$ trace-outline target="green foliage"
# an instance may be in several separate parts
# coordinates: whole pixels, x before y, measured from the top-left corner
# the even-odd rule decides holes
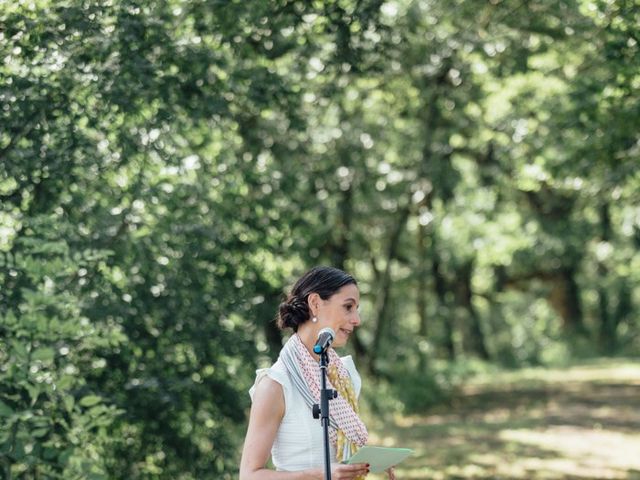
[[[78,289],[86,262],[72,254],[67,234],[70,230],[64,221],[53,216],[40,215],[24,221],[23,228],[28,232],[14,243],[12,252],[3,256],[3,292],[0,313],[0,331],[3,341],[0,345],[0,414],[3,419],[0,430],[0,448],[4,478],[107,478],[106,461],[113,444],[110,428],[122,412],[103,391],[95,390],[87,378],[107,366],[102,352],[117,348],[127,339],[119,326],[99,318],[90,318],[84,315],[84,305],[88,300]],[[93,252],[93,258],[106,258],[108,252]]]
[[[371,398],[372,409],[391,406],[416,412],[443,399],[470,372],[493,363],[511,367],[564,363],[575,354],[638,352],[640,326],[634,314],[640,286],[640,240],[638,146],[638,6],[629,1],[569,0],[514,2],[337,0],[325,2],[158,1],[80,1],[3,2],[0,13],[0,460],[6,478],[233,478],[254,368],[275,358],[281,339],[272,322],[284,288],[310,264],[329,263],[353,271],[362,290],[364,322],[353,345],[361,369],[381,380],[382,397]]]
[[[409,414],[423,412],[429,408],[442,403],[449,398],[450,385],[442,385],[442,377],[431,371],[404,370],[398,369],[394,374],[393,382],[389,394],[402,403],[402,412]],[[440,382],[437,380],[440,376]]]

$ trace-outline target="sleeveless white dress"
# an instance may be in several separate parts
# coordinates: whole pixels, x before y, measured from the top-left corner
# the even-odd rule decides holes
[[[276,435],[271,452],[273,463],[277,471],[299,471],[314,468],[322,468],[324,464],[323,430],[319,419],[313,419],[311,408],[307,406],[302,396],[294,386],[282,361],[278,360],[271,368],[257,370],[254,384],[249,391],[252,399],[256,387],[263,378],[267,376],[282,385],[285,403],[285,413]],[[361,388],[361,378],[356,369],[351,356],[340,357],[350,375],[357,398]],[[336,462],[335,451],[331,445],[331,461]]]

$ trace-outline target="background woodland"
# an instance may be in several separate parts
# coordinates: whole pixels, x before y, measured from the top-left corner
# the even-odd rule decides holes
[[[577,358],[636,354],[640,349],[640,96],[640,4],[630,0],[273,0],[251,1],[199,0],[24,0],[0,2],[0,469],[2,478],[234,479],[255,369],[273,361],[283,340],[273,321],[284,291],[311,265],[328,264],[349,270],[360,282],[363,324],[351,343],[359,366],[379,393],[369,395],[369,409],[418,412],[443,400],[468,373],[484,368],[559,365]]]

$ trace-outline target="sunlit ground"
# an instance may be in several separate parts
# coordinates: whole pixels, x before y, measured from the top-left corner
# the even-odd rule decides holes
[[[610,361],[559,370],[534,369],[474,380],[447,408],[439,408],[422,416],[400,417],[390,424],[373,426],[372,444],[414,448],[414,454],[397,468],[399,480],[420,479],[640,479],[640,362],[614,362]],[[367,479],[383,479],[382,475],[370,475]]]

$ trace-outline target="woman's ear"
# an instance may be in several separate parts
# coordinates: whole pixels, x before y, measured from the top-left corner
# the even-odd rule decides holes
[[[308,304],[310,313],[312,317],[317,316],[319,307],[320,299],[320,297],[318,293],[312,293],[308,295]]]

